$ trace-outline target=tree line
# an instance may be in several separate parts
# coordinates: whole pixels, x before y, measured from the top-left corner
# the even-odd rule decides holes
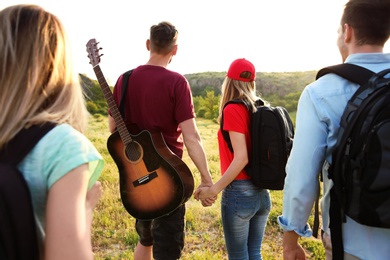
[[[292,118],[294,119],[298,101],[302,90],[309,83],[314,80],[315,71],[310,71],[306,72],[295,72],[273,73],[258,73],[256,80],[257,93],[261,98],[269,103],[273,106],[284,106],[290,114],[293,114]],[[190,84],[193,97],[195,113],[198,117],[212,120],[216,122],[219,114],[219,106],[221,95],[221,86],[225,74],[220,72],[208,72],[206,73],[200,73],[185,75]],[[98,82],[89,78],[85,74],[80,74],[80,79],[86,94],[88,111],[92,114],[96,114],[107,115],[108,106]]]
[[[216,121],[218,117],[219,113],[219,109],[221,94],[217,94],[213,91],[206,91],[205,95],[201,96],[197,96],[193,97],[194,102],[194,106],[197,117],[199,117]],[[289,113],[294,114],[296,113],[298,101],[301,93],[299,90],[298,92],[290,93],[282,97],[275,94],[264,96],[258,94],[263,100],[268,102],[271,106],[282,106],[286,108]]]

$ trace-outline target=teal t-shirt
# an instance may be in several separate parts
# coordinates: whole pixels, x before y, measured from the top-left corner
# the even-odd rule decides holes
[[[30,190],[33,202],[34,211],[39,235],[43,241],[45,234],[45,214],[48,192],[53,184],[70,171],[85,163],[89,163],[90,176],[89,185],[89,189],[96,182],[102,171],[104,163],[102,157],[90,141],[82,134],[67,124],[63,124],[55,127],[43,137],[19,165],[19,169],[23,174],[26,180]]]

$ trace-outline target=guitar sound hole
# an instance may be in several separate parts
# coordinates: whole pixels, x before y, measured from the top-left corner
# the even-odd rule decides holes
[[[126,152],[127,157],[131,162],[135,163],[139,161],[142,157],[143,151],[141,146],[139,143],[132,141],[127,145],[125,150]]]

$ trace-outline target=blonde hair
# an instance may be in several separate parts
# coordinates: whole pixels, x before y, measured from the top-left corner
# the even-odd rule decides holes
[[[221,98],[218,121],[220,124],[221,117],[225,104],[229,101],[233,99],[239,99],[243,100],[251,105],[252,111],[256,111],[255,101],[259,99],[256,95],[256,88],[255,81],[247,82],[237,80],[233,80],[228,77],[225,77],[221,90],[222,93]]]
[[[0,11],[0,104],[2,104],[2,112],[0,116],[0,149],[7,142],[13,138],[17,132],[32,125],[39,124],[49,121],[59,124],[68,123],[80,132],[84,132],[87,124],[88,113],[86,109],[83,92],[79,81],[78,74],[74,73],[71,58],[70,46],[63,26],[57,17],[36,5],[14,5]]]

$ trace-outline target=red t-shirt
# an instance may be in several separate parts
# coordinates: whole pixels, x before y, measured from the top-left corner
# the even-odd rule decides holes
[[[178,125],[184,121],[195,117],[191,91],[189,84],[185,77],[180,74],[159,66],[146,65],[142,65],[134,69],[129,79],[125,99],[124,119],[126,124],[132,123],[137,125],[142,130],[157,130],[161,132],[168,147],[177,155],[181,158],[183,153],[183,141],[181,137],[181,130]],[[122,93],[122,74],[116,82],[113,93],[115,102],[119,106]]]
[[[232,131],[244,134],[245,136],[248,151],[248,155],[251,144],[249,129],[250,120],[248,110],[244,104],[228,104],[223,111],[224,115],[224,120],[223,129],[226,131]],[[220,158],[220,164],[222,175],[223,175],[231,163],[234,157],[234,154],[230,152],[227,143],[224,139],[222,134],[220,130],[218,132],[218,139]],[[236,180],[242,180],[251,178],[245,173],[247,172],[243,169],[236,178]]]

